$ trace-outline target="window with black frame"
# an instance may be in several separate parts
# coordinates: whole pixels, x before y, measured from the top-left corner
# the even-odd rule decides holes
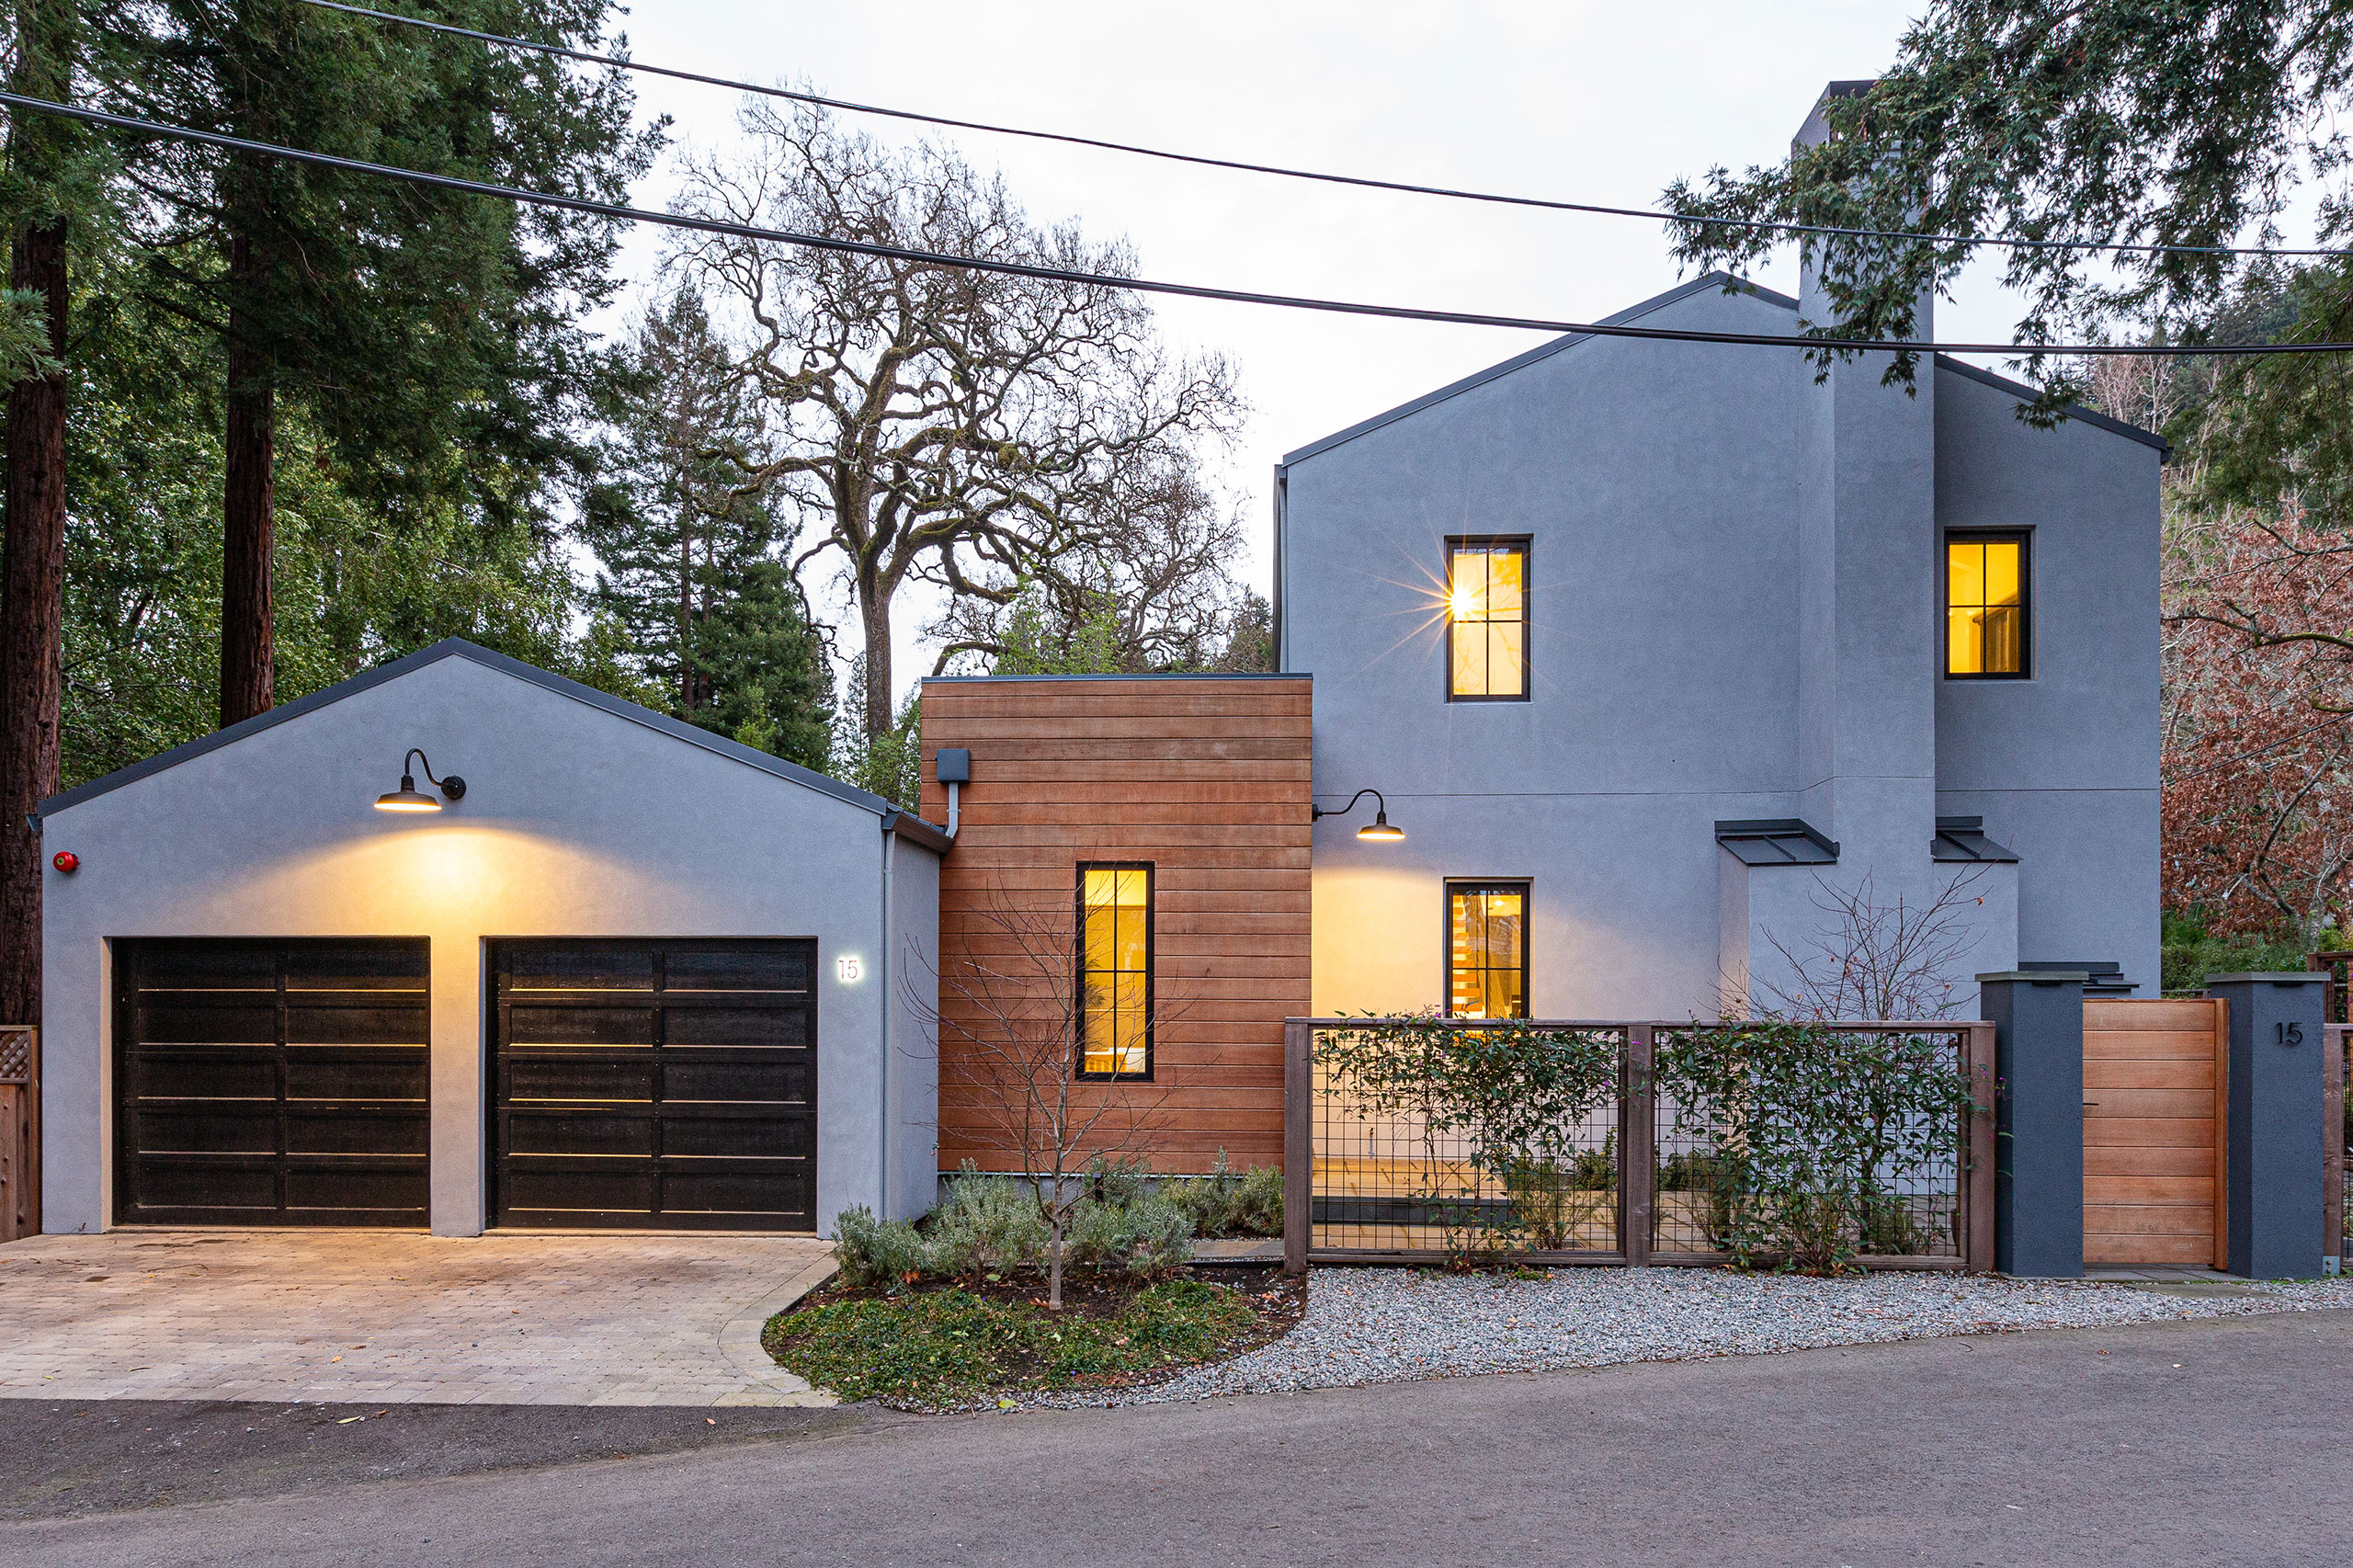
[[[1449,881],[1447,886],[1447,1014],[1456,1017],[1495,1018],[1528,1017],[1529,979],[1526,915],[1530,884],[1524,881]]]
[[[1153,868],[1149,863],[1096,863],[1078,867],[1079,944],[1082,976],[1082,1044],[1079,1075],[1087,1078],[1149,1079],[1151,1075],[1152,1022]]]
[[[1525,700],[1529,695],[1527,665],[1529,618],[1527,582],[1527,539],[1450,539],[1448,583],[1449,699],[1454,701]]]
[[[1979,679],[2023,678],[2029,673],[2030,629],[2029,538],[2025,533],[1956,533],[1946,538],[1946,673],[1949,678]]]

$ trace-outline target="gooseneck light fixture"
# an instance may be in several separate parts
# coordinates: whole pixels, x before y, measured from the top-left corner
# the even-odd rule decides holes
[[[398,812],[436,812],[442,809],[441,801],[416,790],[414,777],[408,770],[408,758],[416,759],[428,782],[436,786],[448,800],[454,801],[462,798],[466,790],[465,780],[455,775],[436,778],[422,749],[411,748],[404,756],[399,790],[381,795],[373,803],[376,810]]]
[[[1404,840],[1406,835],[1404,830],[1388,823],[1385,814],[1385,801],[1377,790],[1366,789],[1358,791],[1344,807],[1330,809],[1312,805],[1312,821],[1318,821],[1326,816],[1343,815],[1353,810],[1356,804],[1368,794],[1376,800],[1376,816],[1373,822],[1358,830],[1356,836],[1360,840],[1370,842],[1392,842]]]

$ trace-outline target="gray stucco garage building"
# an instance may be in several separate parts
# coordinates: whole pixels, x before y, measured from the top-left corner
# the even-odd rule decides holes
[[[911,1216],[934,1199],[937,1075],[921,1027],[935,984],[940,832],[875,796],[455,639],[53,799],[41,810],[43,851],[78,863],[45,870],[44,1229],[86,1233],[121,1222],[410,1224],[462,1236],[493,1225],[819,1230],[850,1204]],[[408,771],[419,810],[377,810]],[[461,778],[454,801],[432,782]]]

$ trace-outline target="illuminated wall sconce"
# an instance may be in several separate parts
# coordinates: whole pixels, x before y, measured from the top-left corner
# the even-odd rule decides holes
[[[437,812],[442,809],[441,802],[415,790],[414,776],[408,770],[408,758],[416,758],[427,779],[451,802],[461,799],[466,790],[465,781],[456,775],[436,778],[422,749],[411,748],[404,756],[399,790],[381,795],[373,802],[376,810],[395,812]]]
[[[1371,795],[1376,800],[1376,819],[1358,831],[1356,836],[1360,840],[1370,842],[1392,842],[1403,840],[1407,836],[1403,829],[1388,824],[1385,813],[1385,801],[1377,790],[1359,790],[1344,807],[1328,809],[1312,805],[1312,821],[1320,821],[1323,817],[1347,814],[1366,795]]]

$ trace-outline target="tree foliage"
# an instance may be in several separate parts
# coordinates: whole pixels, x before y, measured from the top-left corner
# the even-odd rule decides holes
[[[1223,436],[1241,406],[1223,361],[1173,358],[1158,343],[1147,307],[1124,289],[991,274],[714,235],[695,239],[682,254],[694,277],[726,300],[746,338],[744,372],[767,403],[777,449],[745,471],[745,484],[779,489],[813,526],[803,561],[837,557],[858,613],[866,682],[859,721],[871,742],[892,729],[892,602],[911,577],[1000,604],[1112,530],[1149,487],[1190,473],[1193,443]],[[1039,229],[998,180],[936,145],[897,152],[813,110],[753,106],[743,115],[750,153],[693,165],[682,206],[696,216],[1120,277],[1133,270],[1124,245],[1088,243],[1074,225]]]
[[[1938,0],[1904,35],[1894,64],[1864,90],[1824,105],[1832,135],[1778,164],[1672,184],[1665,198],[1677,213],[1733,220],[1733,226],[1671,224],[1677,256],[1694,265],[1744,267],[1788,237],[1738,223],[1765,220],[1953,238],[1815,242],[1833,322],[1808,324],[1826,335],[1896,339],[1915,331],[1916,300],[1951,276],[1984,236],[2201,247],[2274,238],[2274,224],[2303,177],[2331,178],[2345,167],[2339,120],[2353,77],[2353,12],[2333,0]],[[2004,250],[2004,281],[2027,298],[2018,340],[2107,333],[2119,319],[2194,338],[2241,274],[2238,262],[2211,250],[2109,253],[2028,245]],[[2034,413],[2047,417],[2082,386],[2052,366],[2051,395]],[[2323,206],[2323,239],[2343,235],[2347,210],[2333,197]],[[1890,373],[1909,379],[1908,360]]]

